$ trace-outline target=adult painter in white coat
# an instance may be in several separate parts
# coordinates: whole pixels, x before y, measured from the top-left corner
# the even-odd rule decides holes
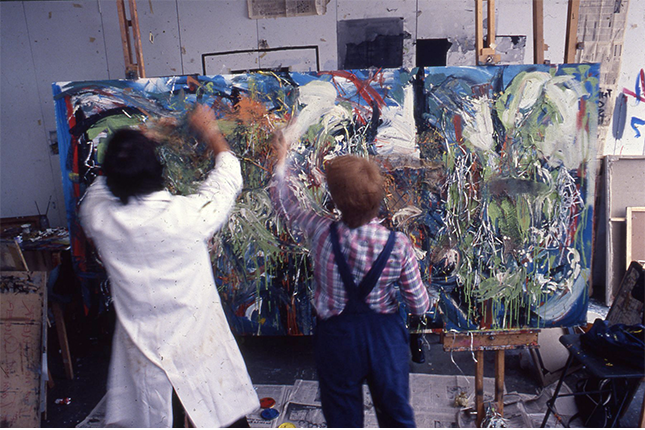
[[[199,104],[188,119],[197,136],[210,145],[216,157],[216,165],[193,196],[178,196],[156,186],[142,185],[134,196],[115,196],[114,191],[130,187],[138,178],[115,185],[108,171],[89,187],[80,209],[81,222],[88,237],[94,242],[108,274],[117,317],[108,384],[105,426],[142,427],[171,427],[173,422],[172,393],[174,388],[189,418],[196,427],[225,427],[259,408],[259,402],[238,347],[227,323],[214,281],[207,242],[225,222],[242,187],[240,165],[217,126],[213,111]],[[120,163],[129,157],[127,146],[121,154],[112,154]],[[132,162],[129,168],[139,179],[139,164]],[[110,149],[110,141],[106,154],[106,163]]]

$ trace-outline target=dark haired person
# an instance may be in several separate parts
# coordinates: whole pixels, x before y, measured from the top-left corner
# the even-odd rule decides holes
[[[108,274],[117,317],[108,383],[106,426],[133,427],[172,427],[175,398],[183,406],[191,425],[199,427],[222,427],[237,423],[260,406],[238,347],[227,323],[214,281],[207,242],[226,221],[243,184],[239,162],[219,130],[213,112],[199,104],[189,117],[189,123],[199,139],[209,144],[216,159],[215,166],[200,186],[197,193],[189,196],[171,195],[163,186],[163,169],[156,152],[156,143],[140,130],[124,129],[116,131],[109,141],[102,167],[104,173],[89,188],[80,206],[80,217],[85,232],[95,245]]]
[[[367,381],[380,427],[415,427],[414,415],[409,402],[409,368],[410,354],[408,332],[398,310],[396,284],[411,313],[422,316],[429,308],[429,295],[421,279],[417,261],[410,241],[404,234],[392,232],[380,224],[377,217],[384,194],[384,185],[378,166],[365,158],[347,155],[334,158],[325,165],[327,183],[333,202],[342,214],[340,222],[301,207],[289,184],[296,176],[286,164],[286,143],[282,134],[278,132],[274,140],[279,160],[274,173],[275,187],[272,191],[275,206],[290,226],[300,229],[307,238],[314,266],[314,305],[318,316],[314,344],[323,411],[328,427],[364,427],[362,384]]]

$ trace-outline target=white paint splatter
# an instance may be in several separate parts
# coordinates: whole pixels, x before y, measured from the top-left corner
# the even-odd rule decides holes
[[[298,113],[295,119],[284,131],[284,136],[287,142],[296,142],[308,129],[312,125],[318,123],[323,116],[330,111],[334,110],[337,93],[336,89],[331,82],[317,81],[313,81],[305,85],[299,87],[299,92],[298,103],[305,105]]]
[[[462,118],[464,122],[463,136],[475,147],[484,151],[490,151],[494,148],[493,129],[490,100],[486,97],[470,99],[471,105],[474,111],[474,115],[468,114],[462,111]]]
[[[553,167],[563,164],[569,170],[578,168],[588,159],[590,143],[586,133],[579,133],[577,119],[580,109],[579,101],[584,94],[581,87],[572,76],[559,76],[553,78],[545,84],[544,90],[546,99],[555,106],[560,118],[560,122],[546,129],[544,141],[539,143],[540,148],[546,156],[548,164]]]
[[[411,85],[407,85],[404,90],[404,97],[403,106],[397,106],[385,107],[380,114],[383,121],[383,125],[379,127],[377,135],[377,148],[379,155],[398,155],[411,156],[417,159],[420,159],[420,152],[416,142],[416,128],[414,119],[413,90]]]

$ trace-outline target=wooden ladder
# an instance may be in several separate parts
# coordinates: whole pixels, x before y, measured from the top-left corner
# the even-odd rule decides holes
[[[121,31],[125,64],[125,74],[127,79],[145,78],[145,69],[141,47],[141,42],[136,0],[128,0],[130,19],[128,19],[126,12],[125,0],[117,0],[117,5]],[[134,45],[134,54],[132,51],[132,45]],[[130,35],[130,28],[132,32]]]

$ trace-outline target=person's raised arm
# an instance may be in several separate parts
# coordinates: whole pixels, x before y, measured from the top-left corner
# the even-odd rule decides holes
[[[196,104],[195,108],[190,114],[188,118],[188,123],[199,139],[208,144],[215,156],[224,151],[230,151],[230,146],[221,132],[220,132],[215,115],[212,109],[202,104]]]
[[[272,144],[276,154],[276,169],[283,166],[286,160],[288,149],[288,145],[283,134],[281,130],[276,130],[273,136]]]
[[[189,197],[200,200],[206,199],[206,203],[200,206],[199,212],[202,219],[201,225],[208,231],[215,230],[225,223],[243,186],[243,182],[239,160],[232,151],[226,139],[219,129],[215,115],[212,109],[202,104],[197,104],[188,117],[188,123],[197,138],[208,145],[214,153],[216,160],[215,165],[200,185],[195,195]]]
[[[270,194],[276,210],[287,223],[288,226],[298,228],[308,235],[312,234],[315,227],[318,226],[321,218],[316,212],[310,209],[306,209],[302,207],[292,188],[297,183],[287,159],[289,144],[281,130],[277,130],[274,134],[272,144],[276,158],[276,163],[274,169],[274,186],[270,189]]]

